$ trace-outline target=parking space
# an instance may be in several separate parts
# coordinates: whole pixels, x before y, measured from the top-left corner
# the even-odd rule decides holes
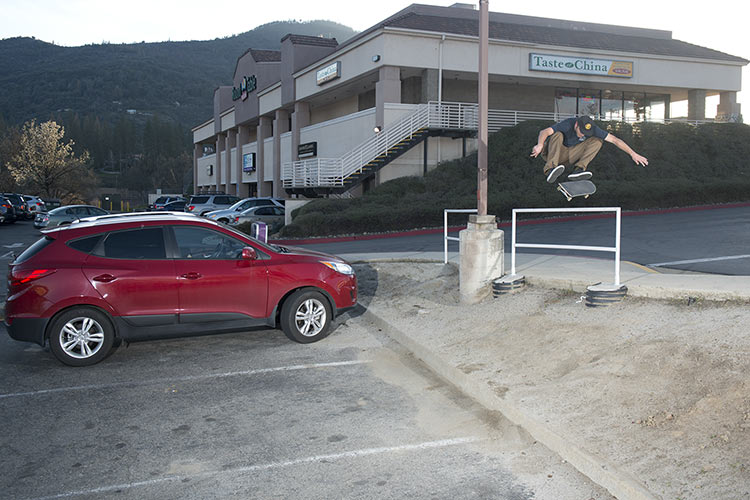
[[[545,491],[555,491],[555,498],[607,498],[604,493],[496,415],[489,415],[422,367],[360,319],[345,314],[330,338],[312,345],[293,344],[279,330],[260,330],[244,333],[138,343],[122,347],[102,363],[86,368],[67,368],[38,346],[0,338],[0,418],[4,423],[0,487],[8,498],[99,498],[117,494],[119,498],[450,498],[528,498]]]

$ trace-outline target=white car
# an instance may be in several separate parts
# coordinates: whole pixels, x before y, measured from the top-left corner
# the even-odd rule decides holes
[[[207,213],[205,217],[211,220],[224,223],[230,223],[233,217],[244,211],[257,206],[275,206],[283,209],[285,200],[280,198],[266,197],[253,197],[243,199],[237,202],[226,209],[218,210]]]
[[[43,212],[46,212],[46,206],[44,201],[40,198],[36,196],[28,195],[22,195],[23,199],[27,203],[28,213],[29,219],[34,219],[36,214]]]

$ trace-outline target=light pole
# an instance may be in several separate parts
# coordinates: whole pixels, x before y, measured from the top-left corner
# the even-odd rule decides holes
[[[488,35],[489,26],[488,0],[479,0],[479,47],[478,80],[478,170],[477,215],[482,216],[487,215],[488,153]]]
[[[503,232],[498,229],[495,215],[487,215],[488,165],[488,51],[489,23],[488,0],[479,0],[479,38],[478,91],[478,152],[477,157],[478,165],[477,215],[470,216],[467,228],[459,233],[459,285],[461,302],[467,304],[479,302],[490,294],[493,280],[504,275],[504,263]]]

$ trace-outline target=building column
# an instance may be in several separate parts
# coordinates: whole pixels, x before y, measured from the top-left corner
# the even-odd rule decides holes
[[[717,108],[716,118],[720,121],[735,122],[739,122],[741,111],[741,104],[737,102],[737,92],[722,92],[720,95],[720,102]]]
[[[276,109],[273,131],[273,181],[272,196],[280,198],[284,197],[284,193],[283,186],[281,182],[281,134],[289,132],[289,112],[284,109]]]
[[[257,178],[257,197],[269,196],[271,193],[270,186],[267,186],[264,180],[265,172],[264,173],[265,157],[265,139],[271,136],[272,130],[272,121],[270,117],[260,116],[257,128],[257,151],[256,158],[257,164],[256,168]]]
[[[235,195],[241,198],[245,198],[249,196],[249,185],[243,181],[243,146],[249,142],[250,128],[245,125],[239,125],[238,128],[236,150],[235,161],[236,167],[235,172],[237,181]]]
[[[438,70],[432,69],[426,69],[422,71],[422,78],[421,102],[426,103],[430,101],[438,101],[439,93],[439,74]]]
[[[688,90],[688,120],[705,120],[705,107],[706,91],[700,89]]]
[[[196,194],[199,192],[198,179],[198,159],[202,157],[203,153],[203,148],[201,144],[194,144],[193,165],[193,190],[192,194]],[[188,194],[187,192],[183,194]]]
[[[295,102],[294,109],[292,116],[292,161],[299,161],[298,151],[298,147],[301,141],[300,136],[300,130],[310,124],[310,107],[308,102]]]
[[[214,170],[214,174],[215,180],[214,185],[214,189],[217,193],[222,190],[222,154],[225,150],[226,144],[226,135],[222,133],[217,135],[216,144],[216,158]]]
[[[391,66],[384,66],[379,69],[379,80],[376,84],[376,121],[375,126],[384,127],[384,103],[401,103],[401,91],[400,68]]]
[[[226,154],[225,158],[226,168],[226,175],[224,184],[225,188],[224,189],[225,193],[233,195],[236,193],[236,185],[232,183],[232,167],[231,169],[232,161],[231,149],[237,145],[237,131],[234,129],[229,129],[227,133]]]

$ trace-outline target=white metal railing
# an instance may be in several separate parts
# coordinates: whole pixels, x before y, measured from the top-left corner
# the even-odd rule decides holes
[[[416,134],[426,129],[476,130],[478,126],[478,105],[473,103],[443,102],[430,101],[426,104],[419,104],[415,110],[355,147],[340,158],[318,158],[284,163],[281,176],[285,188],[322,186],[327,187],[342,187],[347,177],[362,171],[363,167],[380,156],[385,154],[401,142],[410,140]],[[506,127],[511,127],[528,120],[543,120],[556,122],[577,115],[564,113],[503,110],[488,110],[488,132],[495,132]],[[658,121],[662,123],[671,123],[678,122],[699,125],[713,120],[694,120],[674,119]],[[602,116],[593,116],[599,120],[609,120]],[[635,119],[625,118],[626,122],[635,123]]]
[[[460,241],[460,238],[448,236],[448,213],[477,213],[477,209],[444,209],[444,263],[447,264],[448,260],[448,241]]]
[[[621,207],[584,207],[582,208],[553,208],[513,209],[512,214],[512,242],[511,265],[511,274],[516,276],[516,248],[560,249],[611,252],[615,254],[615,286],[620,287],[620,254],[621,226]],[[571,245],[537,244],[529,243],[518,243],[516,239],[517,217],[517,213],[570,213],[573,212],[615,212],[616,216],[616,224],[615,247]]]

